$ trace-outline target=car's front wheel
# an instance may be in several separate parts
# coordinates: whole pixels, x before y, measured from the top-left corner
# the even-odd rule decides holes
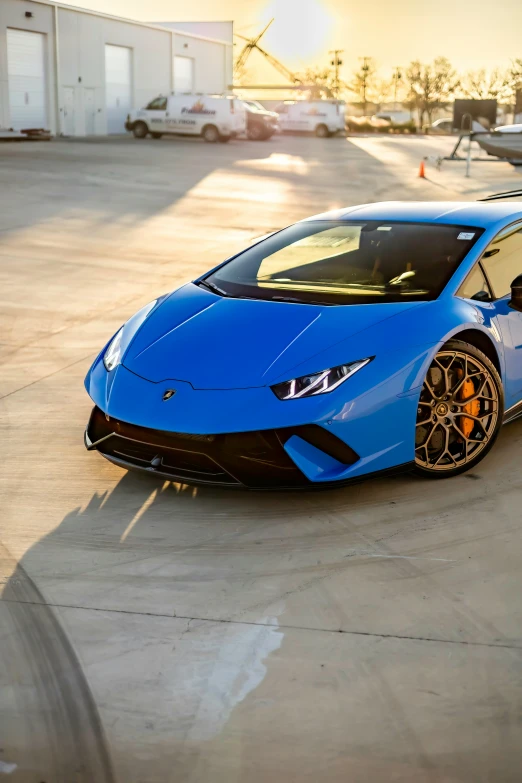
[[[496,368],[485,354],[470,344],[457,340],[451,340],[437,353],[429,369],[421,392],[417,410],[415,442],[415,468],[417,473],[434,478],[450,477],[469,470],[482,460],[491,448],[498,434],[502,421],[504,405],[502,383]]]
[[[135,138],[141,139],[145,138],[148,134],[149,130],[147,124],[142,121],[137,121],[133,127],[133,134]]]
[[[266,132],[263,128],[256,124],[251,126],[251,127],[247,129],[247,139],[254,141],[265,140],[267,137]]]

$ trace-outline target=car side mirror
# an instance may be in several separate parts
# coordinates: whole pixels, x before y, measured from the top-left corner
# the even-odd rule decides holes
[[[511,284],[511,299],[509,303],[510,307],[514,309],[522,312],[522,274],[515,278]]]
[[[491,300],[490,294],[486,291],[483,290],[478,292],[470,298],[474,300],[481,302],[490,302]]]

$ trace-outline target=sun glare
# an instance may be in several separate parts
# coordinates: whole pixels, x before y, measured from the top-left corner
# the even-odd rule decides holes
[[[266,24],[271,18],[275,20],[266,35],[266,48],[282,59],[286,58],[296,61],[302,61],[322,55],[328,48],[333,26],[333,19],[329,11],[321,0],[271,0],[263,10],[262,15],[262,22]]]

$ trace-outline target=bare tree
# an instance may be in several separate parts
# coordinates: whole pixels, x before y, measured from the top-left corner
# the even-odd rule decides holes
[[[377,105],[377,111],[380,111],[381,105],[389,100],[390,96],[394,94],[394,80],[386,79],[376,79],[368,92],[368,98]]]
[[[513,81],[510,71],[502,71],[499,69],[495,69],[488,73],[484,68],[477,71],[468,71],[461,80],[459,92],[463,94],[464,97],[474,99],[492,99],[503,100],[508,98],[512,95],[513,89],[512,85]]]
[[[516,116],[522,112],[522,59],[516,59],[512,61],[509,71],[511,94],[513,118],[513,122],[516,122]]]
[[[511,84],[513,89],[522,89],[522,59],[516,59],[512,61],[511,66],[509,70],[509,76]]]
[[[430,64],[423,64],[419,61],[412,62],[406,71],[406,77],[409,85],[410,99],[410,107],[417,110],[421,126],[425,117],[430,125],[434,111],[444,105],[454,93],[459,84],[456,72],[446,57],[438,57]]]
[[[331,97],[334,95],[336,83],[335,74],[335,69],[330,67],[321,67],[316,66],[307,68],[304,72],[297,74],[302,83],[311,86],[309,94],[309,99],[319,99],[323,97]]]

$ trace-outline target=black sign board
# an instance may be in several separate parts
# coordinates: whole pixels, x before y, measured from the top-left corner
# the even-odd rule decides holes
[[[485,130],[495,127],[497,114],[497,99],[456,99],[454,105],[453,126],[455,130],[470,130],[471,121],[470,117],[481,124]]]

